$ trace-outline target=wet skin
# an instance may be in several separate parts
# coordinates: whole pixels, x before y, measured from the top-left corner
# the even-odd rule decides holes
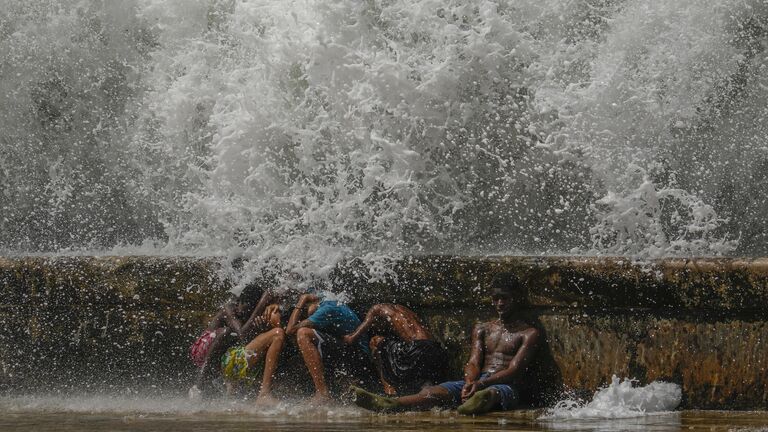
[[[461,414],[478,414],[493,409],[499,402],[499,394],[493,389],[488,389],[490,385],[518,383],[525,379],[524,374],[538,347],[539,331],[518,317],[522,302],[503,289],[494,289],[492,293],[493,305],[500,318],[496,320],[478,324],[473,328],[470,358],[464,369],[465,383],[461,393],[463,405],[458,408]],[[361,389],[355,389],[357,404],[366,408],[376,410],[386,410],[416,408],[426,408],[451,403],[452,397],[446,389],[440,386],[431,386],[423,389],[418,394],[394,398],[387,398],[374,395]],[[490,376],[479,380],[481,372],[488,372]]]
[[[498,320],[478,324],[473,332],[473,354],[482,352],[484,359],[481,372],[494,374],[508,368],[510,364],[519,353],[523,357],[527,357],[532,347],[526,346],[524,352],[519,352],[525,342],[538,337],[537,330],[522,320],[516,318],[517,304],[511,297],[499,294],[493,296],[494,307],[499,315]],[[482,344],[476,348],[476,344]],[[469,363],[473,363],[471,358]]]
[[[470,358],[465,368],[465,385],[462,391],[462,401],[466,401],[478,391],[494,384],[506,384],[519,383],[524,378],[523,373],[532,359],[538,345],[539,332],[534,328],[519,318],[520,300],[504,290],[496,289],[492,293],[492,299],[494,307],[499,316],[497,320],[476,325],[472,334],[472,346]],[[492,374],[485,379],[479,380],[481,372]]]
[[[376,304],[368,311],[364,320],[354,332],[341,338],[345,344],[353,344],[359,337],[370,329],[374,330],[378,334],[370,339],[370,347],[374,365],[385,393],[389,395],[394,395],[398,392],[396,386],[386,380],[383,371],[383,366],[381,354],[379,347],[386,339],[379,334],[393,334],[405,342],[411,342],[417,340],[432,340],[432,335],[421,323],[417,315],[407,307],[395,304]]]
[[[316,334],[313,329],[315,324],[307,318],[319,308],[320,298],[312,294],[303,294],[299,299],[291,315],[285,331],[288,336],[296,335],[296,342],[314,385],[316,390],[315,394],[310,403],[317,405],[324,405],[330,400],[330,396],[327,384],[324,376],[325,370],[320,352],[318,347],[319,341]]]
[[[195,386],[201,390],[203,395],[207,397],[214,393],[212,381],[220,372],[220,358],[226,352],[228,348],[238,343],[244,344],[253,339],[262,332],[270,328],[267,324],[270,318],[264,314],[268,304],[278,300],[277,296],[265,290],[256,306],[250,312],[248,305],[237,301],[231,301],[223,306],[209,323],[208,329],[216,331],[216,337],[213,341],[206,356],[205,364],[200,369],[195,381]]]
[[[344,342],[348,344],[354,343],[362,334],[372,328],[378,334],[394,333],[397,337],[406,342],[410,342],[416,340],[428,340],[432,339],[432,335],[421,323],[417,315],[411,310],[405,306],[394,304],[377,304],[370,309],[366,315],[365,319],[361,324],[352,334],[348,335],[343,338]]]

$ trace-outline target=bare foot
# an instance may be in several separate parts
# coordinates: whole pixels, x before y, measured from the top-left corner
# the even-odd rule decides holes
[[[267,395],[259,395],[255,403],[256,406],[263,407],[269,407],[277,405],[279,402],[279,400],[275,398],[270,394],[265,394]]]

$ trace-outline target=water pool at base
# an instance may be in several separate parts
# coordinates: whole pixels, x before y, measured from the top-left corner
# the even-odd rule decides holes
[[[237,402],[221,402],[199,405],[180,399],[153,400],[149,399],[58,397],[11,397],[0,399],[0,431],[8,432],[25,431],[199,431],[252,431],[257,430],[280,431],[395,431],[435,431],[442,430],[475,431],[689,431],[768,432],[768,411],[681,411],[618,419],[590,418],[555,420],[540,420],[541,410],[521,410],[475,417],[458,416],[454,411],[434,411],[379,415],[348,406],[312,408],[300,403],[282,403],[275,408],[259,410],[249,405]]]

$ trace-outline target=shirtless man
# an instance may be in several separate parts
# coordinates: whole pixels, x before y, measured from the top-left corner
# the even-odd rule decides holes
[[[343,337],[342,341],[348,345],[355,343],[360,336],[373,328],[378,334],[370,339],[370,347],[374,364],[386,394],[392,396],[399,392],[418,390],[426,384],[433,384],[443,379],[447,365],[447,357],[445,351],[440,344],[433,340],[431,333],[422,325],[416,314],[405,306],[394,304],[377,304],[370,309],[361,325],[352,333]],[[395,336],[387,339],[382,333]]]
[[[539,331],[521,319],[519,312],[525,301],[524,296],[515,296],[515,292],[523,292],[523,286],[513,274],[501,274],[493,279],[491,295],[499,319],[475,325],[472,333],[471,352],[469,360],[464,369],[464,380],[448,382],[422,389],[418,394],[394,398],[379,396],[356,387],[352,388],[356,396],[355,403],[364,408],[377,411],[400,410],[416,408],[427,409],[436,406],[458,406],[458,413],[468,415],[479,414],[498,409],[507,410],[514,408],[519,399],[518,387],[525,381],[525,372],[537,349],[539,342]]]

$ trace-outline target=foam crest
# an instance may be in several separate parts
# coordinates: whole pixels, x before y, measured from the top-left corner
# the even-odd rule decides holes
[[[635,380],[629,379],[620,379],[614,375],[611,383],[608,387],[598,390],[591,401],[586,403],[582,401],[566,399],[559,402],[539,419],[549,421],[556,421],[572,419],[608,419],[637,417],[652,414],[667,413],[676,409],[681,401],[682,394],[680,386],[676,384],[656,381],[644,386],[637,386]]]

